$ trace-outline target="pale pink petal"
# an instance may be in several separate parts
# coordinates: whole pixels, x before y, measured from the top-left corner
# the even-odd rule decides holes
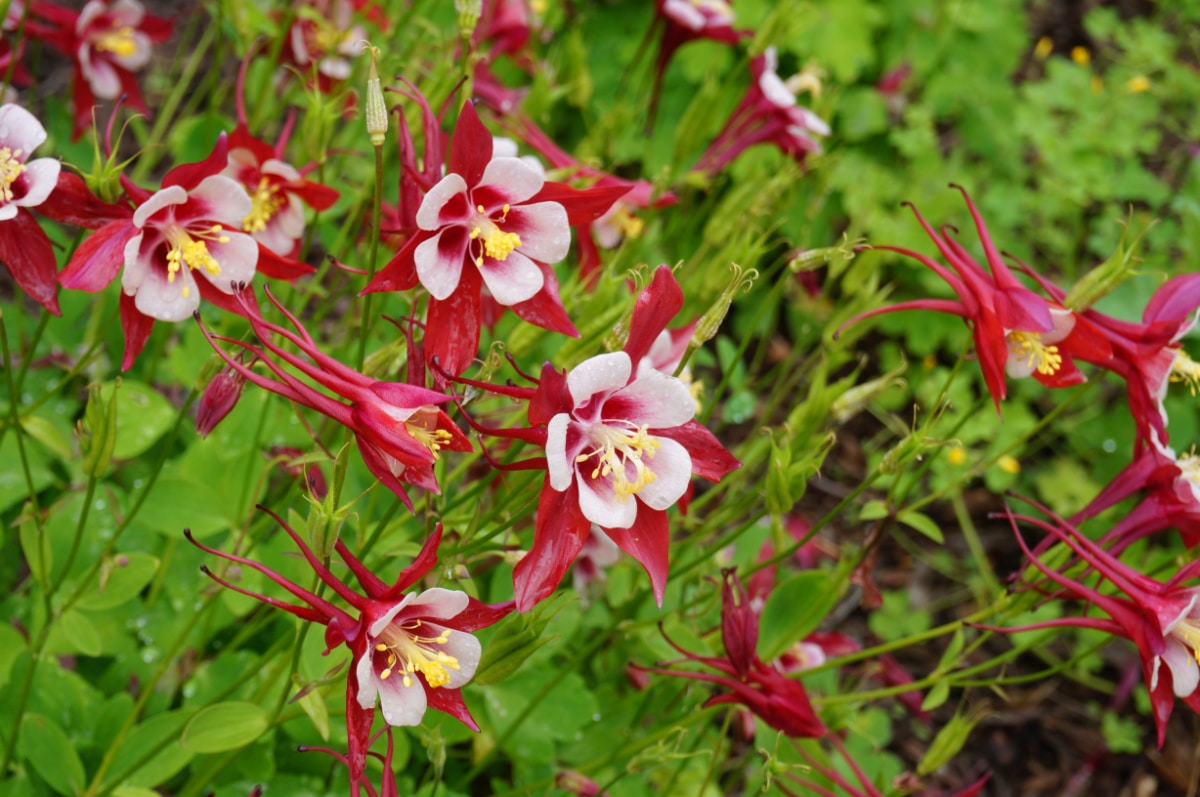
[[[655,438],[661,446],[652,457],[643,456],[642,461],[658,477],[638,491],[637,497],[652,509],[664,510],[675,504],[685,493],[691,477],[691,458],[687,450],[675,440],[663,437]]]
[[[687,0],[666,0],[663,9],[664,15],[678,24],[690,30],[702,30],[705,26],[706,20],[703,14]]]
[[[411,615],[418,614],[423,617],[427,617],[439,619],[451,619],[465,610],[469,604],[469,599],[466,593],[460,590],[450,590],[443,588],[431,588],[420,593],[406,605]],[[422,636],[436,636],[436,634],[422,634]]]
[[[413,593],[409,593],[390,607],[380,618],[376,620],[369,626],[368,631],[369,636],[373,638],[379,636],[387,626],[391,624],[395,618],[417,595]]]
[[[435,300],[444,300],[452,294],[458,286],[466,254],[466,237],[460,228],[451,227],[441,232],[417,246],[413,254],[416,271],[420,282]],[[443,248],[442,243],[443,236],[447,238],[447,246]],[[455,239],[462,243],[451,246]]]
[[[467,185],[463,177],[455,173],[450,173],[445,176],[427,192],[416,214],[416,221],[419,228],[428,231],[436,230],[445,225],[450,220],[442,218],[443,210],[455,197],[459,197],[462,205],[461,213],[456,209],[451,215],[457,220],[465,222],[468,210],[466,197]]]
[[[547,426],[547,437],[545,447],[548,474],[551,488],[560,492],[565,491],[570,485],[574,475],[574,463],[568,461],[566,448],[567,430],[570,419],[569,415],[565,413],[559,413],[552,418]]]
[[[253,211],[253,201],[241,184],[231,178],[220,175],[210,175],[190,191],[186,213],[186,219],[201,219],[222,224],[231,229],[240,230],[244,219]]]
[[[588,479],[585,474],[580,474],[579,483],[579,498],[581,512],[587,520],[605,528],[630,528],[636,519],[637,503],[633,496],[618,500],[613,491],[609,478]]]
[[[263,163],[261,169],[262,174],[279,176],[290,182],[298,181],[302,180],[302,175],[291,165],[277,159],[272,158]],[[233,154],[231,151],[229,159],[233,160]]]
[[[550,264],[562,260],[569,252],[571,240],[570,227],[566,210],[557,202],[540,202],[511,208],[503,230],[520,235],[521,243],[517,250],[531,259]]]
[[[109,8],[110,12],[122,25],[136,28],[140,25],[144,15],[144,5],[136,0],[115,0]]]
[[[153,266],[149,250],[144,257],[140,251],[144,240],[144,233],[135,236],[128,241],[124,248],[124,267],[122,273],[122,290],[127,295],[134,295],[150,270]]]
[[[1050,313],[1053,326],[1051,330],[1042,333],[1040,341],[1044,344],[1053,344],[1061,341],[1071,334],[1076,324],[1075,314],[1064,308],[1050,307]]]
[[[496,302],[503,306],[510,306],[530,299],[540,291],[544,284],[544,275],[541,269],[520,250],[509,253],[505,259],[486,258],[480,270],[481,275]]]
[[[787,108],[796,105],[796,98],[774,71],[766,71],[759,77],[759,87],[765,97],[774,105],[780,108]]]
[[[693,419],[695,412],[695,400],[686,385],[679,379],[656,370],[650,370],[640,376],[627,386],[610,396],[605,406],[604,414],[606,418],[626,420],[638,425],[664,429],[679,426]]]
[[[219,273],[213,275],[202,268],[198,271],[221,291],[228,294],[234,293],[233,283],[249,284],[257,271],[258,245],[250,235],[232,232],[225,232],[228,242],[208,241],[206,245],[210,254],[218,263]]]
[[[105,12],[106,6],[103,0],[89,0],[80,11],[79,16],[76,21],[76,33],[82,37],[96,18]]]
[[[445,644],[431,645],[433,649],[453,657],[458,662],[458,670],[447,666],[448,682],[439,688],[459,688],[469,682],[477,670],[481,657],[481,644],[471,633],[449,629]],[[447,629],[435,623],[424,623],[422,627],[423,636],[436,638]]]
[[[504,198],[504,201],[512,205],[525,201],[540,191],[545,181],[544,175],[520,159],[516,158],[494,157],[486,166],[477,188],[490,188]]]
[[[1015,379],[1027,378],[1035,371],[1038,360],[1028,352],[1024,351],[1020,345],[1009,339],[1007,343],[1009,352],[1006,361],[1005,369],[1008,376]]]
[[[14,202],[7,202],[0,205],[0,221],[10,220],[16,216],[19,211],[19,206]],[[10,233],[3,232],[2,234],[8,234]]]
[[[111,62],[97,53],[91,51],[90,46],[83,46],[80,51],[89,51],[82,53],[79,62],[80,69],[96,97],[107,100],[116,98],[121,92],[122,87],[119,75]]]
[[[19,105],[10,104],[0,107],[0,146],[8,147],[14,152],[20,150],[22,154],[20,159],[25,160],[39,146],[46,140],[47,135],[43,125],[28,111]]]
[[[624,351],[619,351],[595,356],[581,363],[569,372],[567,376],[568,389],[577,408],[599,393],[605,393],[614,391],[626,385],[632,371],[632,365],[628,355]]]
[[[182,186],[174,185],[160,190],[151,196],[136,209],[133,216],[133,222],[136,227],[140,228],[144,227],[152,216],[167,207],[173,205],[180,205],[188,200],[188,193]]]
[[[1200,684],[1200,666],[1190,649],[1173,637],[1167,637],[1161,657],[1171,671],[1174,693],[1177,697],[1184,698],[1190,697]]]
[[[141,69],[149,62],[152,55],[152,44],[147,35],[140,31],[134,31],[131,37],[134,48],[134,52],[129,55],[122,55],[115,53],[110,53],[111,60],[128,71],[137,71]]]
[[[397,675],[378,682],[380,705],[386,722],[393,727],[404,726],[416,726],[421,723],[427,708],[427,698],[424,685],[417,679],[413,677],[411,686],[405,686],[402,677]]]
[[[13,201],[13,204],[28,207],[36,207],[45,201],[56,186],[62,165],[58,160],[51,158],[39,158],[25,164],[26,171],[24,175],[28,181],[25,195]]]
[[[190,269],[185,268],[176,273],[174,281],[169,281],[165,271],[157,268],[149,268],[135,294],[135,307],[143,314],[161,321],[176,322],[187,319],[193,315],[200,303],[200,295]]]

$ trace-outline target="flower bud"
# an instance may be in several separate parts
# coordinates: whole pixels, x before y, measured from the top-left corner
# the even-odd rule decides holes
[[[473,34],[482,13],[482,0],[454,0],[454,6],[461,36],[465,39],[469,39]]]
[[[846,264],[854,259],[860,246],[866,242],[862,239],[850,240],[844,235],[842,243],[836,246],[804,250],[798,249],[793,252],[788,262],[789,269],[795,273],[810,271],[834,263]]]
[[[227,364],[211,379],[197,403],[196,430],[201,437],[207,437],[212,431],[233,409],[240,398],[247,378],[240,371]]]
[[[116,405],[116,393],[120,386],[120,378],[113,385],[112,395],[106,404],[103,398],[101,385],[93,384],[88,387],[88,399],[83,418],[76,425],[80,448],[83,457],[82,470],[88,477],[98,478],[104,474],[110,463],[115,446],[117,430]]]
[[[735,263],[731,263],[730,268],[734,275],[730,282],[722,292],[714,305],[705,312],[698,322],[692,336],[691,345],[698,348],[706,343],[715,336],[729,309],[735,295],[739,292],[748,292],[760,274],[755,268],[745,269]]]
[[[581,773],[571,770],[558,773],[555,777],[555,786],[579,797],[596,797],[601,794],[599,784]]]
[[[370,66],[367,86],[365,108],[365,117],[366,127],[371,144],[375,147],[382,147],[389,127],[387,108],[382,92],[377,64],[377,60],[380,52],[379,48],[368,44],[364,49],[370,56]]]
[[[1121,223],[1125,228],[1113,254],[1106,260],[1095,267],[1076,282],[1063,301],[1063,306],[1076,313],[1084,312],[1134,274],[1142,259],[1136,253],[1141,241],[1157,221],[1152,221],[1139,231],[1134,239],[1126,246],[1130,220]]]
[[[904,387],[905,381],[901,376],[907,368],[907,362],[903,361],[896,368],[879,377],[848,389],[834,400],[830,408],[831,415],[837,424],[843,424],[863,410],[877,397],[892,386]]]

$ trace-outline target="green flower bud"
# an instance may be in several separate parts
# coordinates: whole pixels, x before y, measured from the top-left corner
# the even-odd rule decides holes
[[[115,446],[117,431],[116,404],[116,395],[122,381],[118,378],[114,383],[112,395],[107,404],[103,398],[101,385],[95,384],[88,386],[88,398],[83,417],[76,425],[80,448],[83,457],[82,470],[88,477],[99,478],[105,473],[111,461]]]

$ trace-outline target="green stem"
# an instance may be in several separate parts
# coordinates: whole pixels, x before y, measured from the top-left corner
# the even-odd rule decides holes
[[[374,146],[375,164],[375,182],[372,211],[372,220],[368,261],[368,285],[375,277],[380,235],[383,183],[383,151],[381,146]],[[373,294],[369,293],[364,298],[362,322],[358,344],[357,367],[361,371],[365,360],[367,341],[373,321],[372,312],[372,302]]]

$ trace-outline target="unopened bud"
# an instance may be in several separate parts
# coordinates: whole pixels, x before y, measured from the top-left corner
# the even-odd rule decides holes
[[[755,268],[745,269],[735,263],[731,263],[730,268],[734,275],[731,281],[722,292],[713,306],[708,309],[698,321],[691,339],[691,345],[696,348],[701,347],[715,336],[729,309],[734,298],[738,292],[748,292],[760,274]]]
[[[1142,259],[1137,254],[1138,248],[1146,234],[1158,221],[1153,220],[1138,232],[1132,241],[1126,246],[1126,238],[1129,233],[1130,219],[1122,222],[1124,230],[1113,254],[1078,280],[1063,300],[1064,307],[1076,313],[1084,312],[1134,274]]]
[[[877,378],[851,388],[847,390],[834,400],[830,408],[831,415],[836,423],[840,424],[844,423],[867,407],[869,403],[889,388],[895,386],[901,387],[906,383],[900,376],[907,368],[907,362],[903,361],[896,368]]]
[[[577,797],[602,797],[599,784],[581,773],[572,770],[558,773],[555,777],[555,787],[569,792]]]
[[[367,44],[363,50],[370,55],[370,65],[367,86],[365,108],[365,115],[366,127],[371,144],[375,147],[381,147],[385,140],[389,125],[387,109],[381,87],[377,61],[380,51],[378,47]]]
[[[83,417],[76,426],[81,452],[83,456],[82,471],[89,476],[97,479],[105,473],[111,460],[115,446],[117,430],[116,405],[116,395],[121,383],[119,378],[113,384],[111,396],[106,403],[103,398],[101,385],[88,386],[88,398]]]
[[[233,410],[241,396],[247,378],[237,369],[227,363],[212,379],[205,388],[197,404],[196,431],[201,437],[205,437]]]
[[[788,267],[794,273],[814,270],[824,266],[837,263],[842,265],[855,259],[858,247],[866,241],[862,239],[850,240],[845,235],[842,243],[836,246],[794,251],[788,261]]]
[[[465,39],[470,38],[473,34],[482,12],[482,0],[454,0],[454,6],[461,36]]]

